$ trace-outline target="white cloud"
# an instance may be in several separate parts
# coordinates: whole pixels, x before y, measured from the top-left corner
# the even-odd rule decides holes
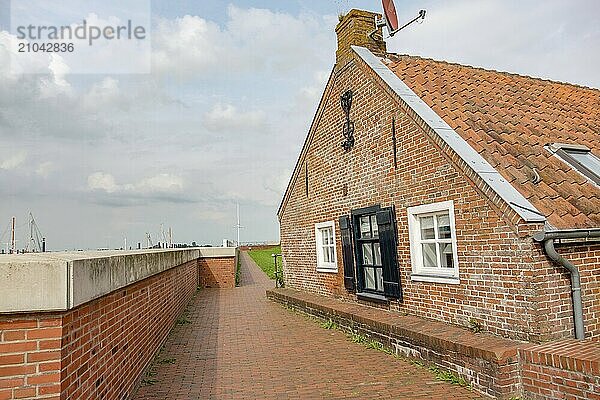
[[[88,176],[88,189],[91,191],[102,191],[108,193],[128,194],[135,195],[158,194],[167,194],[180,193],[184,187],[184,182],[181,177],[174,175],[165,173],[142,179],[138,182],[119,185],[111,174],[103,172],[96,172]]]
[[[267,127],[267,121],[266,114],[261,111],[240,111],[234,106],[230,104],[225,104],[217,103],[208,112],[204,114],[204,126],[211,131],[222,132],[232,132],[240,130],[245,131],[251,130],[256,131],[264,131]]]
[[[48,178],[51,173],[55,170],[55,166],[54,162],[50,161],[44,161],[46,162],[41,162],[36,169],[35,172],[38,176],[45,178]]]
[[[127,189],[137,192],[144,193],[177,193],[182,191],[184,186],[184,182],[182,178],[175,175],[163,173],[152,177],[143,179],[138,183],[132,186],[127,186]]]
[[[70,84],[66,79],[66,75],[70,72],[70,69],[63,58],[59,55],[52,53],[50,56],[50,61],[48,67],[51,73],[50,77],[43,77],[40,81],[40,98],[49,98],[68,95],[72,94],[72,88]]]
[[[92,174],[88,178],[88,189],[93,190],[97,190],[104,191],[108,193],[113,193],[120,189],[116,183],[114,177],[110,174],[105,173],[101,172],[97,172]]]
[[[313,74],[313,78],[309,85],[303,86],[299,91],[296,96],[299,107],[307,112],[307,113],[315,110],[318,105],[318,103],[323,92],[329,75],[329,71],[318,71]]]
[[[180,74],[192,74],[205,72],[216,67],[219,61],[227,56],[226,49],[222,44],[228,40],[217,24],[196,16],[187,15],[173,20],[160,20],[154,34],[153,68],[154,72],[174,72]]]
[[[21,166],[26,160],[27,156],[26,152],[22,151],[14,154],[0,162],[0,170],[13,170]]]
[[[85,108],[89,110],[98,110],[98,108],[103,108],[107,107],[112,108],[117,103],[122,103],[122,94],[119,87],[119,81],[111,77],[106,77],[99,82],[93,84],[88,92],[83,95],[82,102]]]
[[[309,65],[313,66],[320,65],[323,58],[332,60],[330,52],[333,48],[333,40],[329,26],[323,22],[330,18],[304,14],[296,16],[264,9],[251,8],[245,9],[230,5],[228,9],[228,19],[224,28],[201,17],[188,15],[172,20],[160,20],[153,36],[153,71],[160,73],[171,73],[181,77],[195,77],[207,80],[207,74],[232,74],[237,77],[262,71],[275,71],[280,72],[305,68]]]

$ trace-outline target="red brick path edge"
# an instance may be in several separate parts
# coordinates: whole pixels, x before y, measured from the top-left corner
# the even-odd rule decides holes
[[[600,341],[565,340],[539,345],[518,342],[482,333],[475,333],[456,326],[412,316],[406,316],[358,304],[349,303],[323,296],[289,289],[267,289],[267,297],[288,307],[322,319],[331,319],[344,329],[365,335],[378,341],[402,355],[435,363],[454,372],[471,383],[474,388],[482,393],[501,399],[521,397],[533,400],[552,399],[600,400]]]
[[[140,387],[134,399],[162,400],[167,399],[346,399],[482,399],[478,392],[437,380],[429,371],[383,353],[352,342],[340,330],[327,330],[302,315],[290,311],[265,298],[265,290],[275,286],[246,254],[241,253],[241,286],[233,289],[202,289],[189,305],[186,319],[189,323],[176,325],[154,365],[156,384]]]

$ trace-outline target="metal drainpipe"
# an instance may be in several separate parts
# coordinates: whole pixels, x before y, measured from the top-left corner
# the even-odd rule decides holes
[[[570,274],[571,282],[575,332],[575,338],[581,340],[585,338],[581,292],[580,275],[578,268],[569,261],[560,255],[555,249],[554,244],[554,239],[585,239],[589,238],[600,237],[600,229],[594,229],[592,230],[551,231],[545,232],[539,232],[534,235],[534,240],[543,243],[543,247],[549,258],[558,263],[568,270]]]

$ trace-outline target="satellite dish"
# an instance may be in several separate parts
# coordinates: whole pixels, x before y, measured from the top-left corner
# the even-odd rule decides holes
[[[425,10],[420,10],[417,16],[413,19],[407,23],[400,27],[399,24],[396,9],[393,0],[382,0],[383,15],[384,15],[382,19],[375,18],[375,30],[368,35],[374,39],[378,29],[385,26],[387,29],[390,37],[395,35],[399,31],[403,29],[409,25],[419,20],[419,19],[424,20],[426,12]]]
[[[398,19],[395,6],[393,0],[382,0],[382,4],[383,8],[385,21],[387,28],[390,33],[397,31],[399,26]]]

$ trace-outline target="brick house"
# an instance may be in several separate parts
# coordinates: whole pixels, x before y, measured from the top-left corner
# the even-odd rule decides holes
[[[279,210],[285,282],[288,287],[463,326],[474,326],[503,337],[538,342],[572,337],[600,339],[600,90],[388,52],[380,34],[372,40],[375,13],[352,10],[337,25],[338,49],[332,71]]]

